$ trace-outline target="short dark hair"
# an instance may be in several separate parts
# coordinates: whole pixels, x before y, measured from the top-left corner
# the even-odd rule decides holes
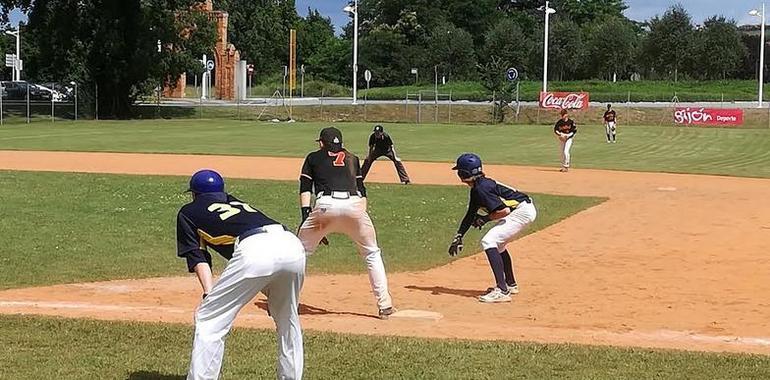
[[[567,109],[562,109],[560,113],[561,116],[567,115],[569,113]]]

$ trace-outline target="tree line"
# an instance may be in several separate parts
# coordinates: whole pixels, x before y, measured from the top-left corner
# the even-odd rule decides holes
[[[37,81],[76,81],[82,84],[84,99],[92,99],[92,88],[99,87],[100,110],[106,115],[127,116],[135,99],[184,72],[201,72],[200,55],[211,54],[215,38],[214,24],[202,15],[188,11],[197,0],[2,0],[2,21],[8,26],[8,10],[20,7],[28,16],[28,22],[20,26],[24,37],[25,77]],[[389,86],[413,83],[412,67],[432,80],[434,71],[449,80],[488,81],[490,73],[501,73],[508,67],[516,67],[525,79],[542,78],[543,34],[543,0],[359,0],[359,74],[368,69],[374,73],[372,86]],[[628,80],[634,78],[671,80],[690,79],[708,80],[756,77],[759,45],[758,28],[738,27],[735,21],[717,15],[696,26],[685,8],[674,6],[644,22],[631,21],[622,14],[627,7],[623,0],[553,0],[550,5],[557,9],[550,22],[549,75],[553,80],[610,79]],[[255,82],[279,75],[288,60],[289,28],[298,30],[298,64],[305,64],[307,73],[317,79],[349,86],[352,61],[352,21],[337,35],[331,19],[310,8],[304,17],[298,14],[294,0],[215,0],[215,7],[230,14],[229,39],[241,52],[242,58],[255,65]],[[0,44],[8,53],[14,46],[8,38]]]
[[[484,80],[485,70],[516,67],[526,79],[541,79],[544,38],[542,0],[359,0],[359,73],[367,69],[375,73],[372,85],[385,86],[409,84],[415,79],[410,70],[416,68],[428,78],[433,78],[434,71],[450,80]],[[759,44],[758,33],[751,33],[750,27],[739,28],[735,21],[721,16],[713,16],[696,26],[686,9],[677,5],[644,22],[631,21],[622,14],[626,7],[624,0],[553,0],[550,5],[558,10],[551,18],[549,38],[549,76],[555,80],[611,79],[626,80],[634,78],[665,80],[693,79],[700,80],[756,78]],[[306,17],[296,16],[290,9],[294,1],[264,1],[252,7],[262,9],[260,13],[247,10],[236,1],[230,0],[228,11],[239,20],[253,20],[247,24],[233,20],[233,40],[249,60],[256,63],[257,75],[263,77],[280,72],[286,61],[289,28],[298,29],[299,60],[315,78],[348,85],[352,59],[352,22],[345,26],[342,35],[336,37],[331,20],[310,9]],[[276,19],[271,8],[283,9],[283,15],[292,15],[293,19]],[[260,35],[260,44],[240,40],[247,35]]]

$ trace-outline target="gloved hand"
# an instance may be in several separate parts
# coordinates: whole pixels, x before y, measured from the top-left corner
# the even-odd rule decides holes
[[[450,256],[455,256],[459,254],[462,250],[463,248],[462,235],[460,234],[456,234],[451,243],[449,247],[448,252]]]
[[[299,225],[300,229],[301,227],[309,216],[312,210],[311,207],[301,207],[301,221]]]
[[[476,219],[472,222],[472,226],[476,228],[481,229],[485,224],[491,220],[489,216],[486,215],[482,216],[480,215],[476,217]]]

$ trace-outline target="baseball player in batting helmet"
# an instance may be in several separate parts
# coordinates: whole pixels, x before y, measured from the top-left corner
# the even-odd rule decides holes
[[[454,169],[461,181],[470,187],[470,198],[467,211],[449,247],[449,256],[455,256],[463,250],[463,236],[472,226],[481,229],[487,222],[494,221],[494,226],[481,238],[481,244],[486,254],[494,276],[495,286],[487,289],[487,293],[479,297],[479,302],[488,303],[511,302],[511,294],[517,294],[519,290],[515,278],[511,258],[506,246],[524,228],[536,219],[537,213],[532,198],[512,187],[497,182],[485,176],[480,157],[472,153],[466,153],[458,157]]]
[[[188,271],[196,273],[203,290],[203,299],[195,314],[195,333],[190,367],[187,379],[218,379],[221,369],[226,337],[239,311],[261,291],[269,289],[268,306],[277,328],[278,342],[278,377],[284,379],[301,379],[303,371],[303,341],[298,312],[299,294],[303,283],[305,267],[305,252],[299,239],[282,225],[248,204],[225,192],[225,182],[220,174],[212,170],[200,170],[191,177],[189,187],[193,200],[181,208],[177,216],[177,256],[186,259]],[[208,247],[229,261],[218,281],[214,283],[211,269],[212,260]]]

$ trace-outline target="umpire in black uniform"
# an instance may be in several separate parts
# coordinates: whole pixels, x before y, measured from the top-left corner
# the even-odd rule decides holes
[[[400,180],[402,184],[408,184],[411,182],[404,166],[400,159],[396,154],[392,139],[384,130],[383,125],[376,125],[369,139],[369,151],[361,169],[363,178],[365,179],[372,165],[379,157],[384,156],[388,158],[393,162],[398,174]]]

